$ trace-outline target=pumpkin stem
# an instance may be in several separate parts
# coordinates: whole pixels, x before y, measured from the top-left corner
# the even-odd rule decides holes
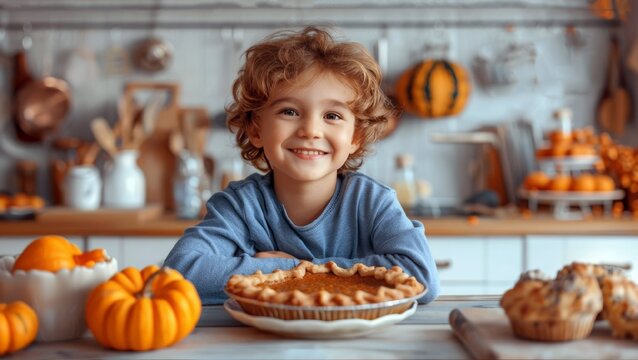
[[[85,265],[90,267],[96,263],[94,262],[102,262],[106,260],[105,251],[101,249],[96,249],[74,256],[74,261],[79,265]]]
[[[152,289],[151,291],[152,285],[152,284],[157,276],[162,273],[164,273],[166,269],[165,265],[162,266],[162,267],[148,277],[148,278],[145,282],[141,292],[139,293],[138,294],[138,298],[143,297],[145,297],[152,298],[153,294]]]

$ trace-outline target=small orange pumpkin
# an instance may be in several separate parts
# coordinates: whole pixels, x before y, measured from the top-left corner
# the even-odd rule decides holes
[[[176,343],[185,337],[194,329],[201,314],[201,301],[194,285],[175,270],[167,268],[160,269],[152,264],[140,271],[133,267],[126,268],[95,288],[90,294],[85,309],[85,316],[87,325],[98,342],[105,347],[120,350],[144,351],[166,347]]]
[[[27,346],[35,340],[38,332],[38,319],[34,310],[28,305],[21,301],[16,301],[9,303],[0,303],[0,356],[17,351]]]
[[[404,110],[420,117],[435,118],[450,116],[458,114],[464,109],[471,91],[470,79],[465,69],[456,63],[445,60],[435,60],[429,59],[421,62],[404,72],[400,77],[396,86],[396,96],[400,105]]]
[[[97,249],[84,253],[74,244],[70,242],[65,238],[60,236],[48,235],[37,239],[31,242],[17,258],[14,265],[13,271],[22,270],[40,270],[56,272],[62,269],[71,269],[76,266],[81,266],[92,267],[96,262],[105,261],[106,257],[104,249]]]

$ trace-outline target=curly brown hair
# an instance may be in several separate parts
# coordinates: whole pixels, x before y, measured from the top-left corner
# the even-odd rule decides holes
[[[227,128],[236,135],[236,141],[241,150],[242,157],[264,172],[270,170],[270,166],[262,148],[255,147],[250,141],[249,132],[255,126],[253,114],[261,109],[267,102],[275,88],[282,83],[294,81],[301,73],[310,68],[318,66],[321,70],[330,71],[347,81],[355,93],[355,100],[349,105],[355,117],[355,140],[359,146],[358,150],[352,154],[338,172],[357,170],[362,164],[364,158],[370,151],[370,145],[377,140],[382,133],[389,119],[397,115],[394,107],[381,89],[381,72],[377,63],[362,45],[354,42],[337,42],[327,31],[317,27],[309,26],[298,32],[284,30],[273,34],[248,49],[244,54],[245,63],[239,71],[232,88],[234,101],[227,107]]]

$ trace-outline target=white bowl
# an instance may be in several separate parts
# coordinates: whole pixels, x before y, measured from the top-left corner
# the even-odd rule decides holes
[[[39,327],[37,340],[42,342],[67,340],[81,337],[86,329],[84,316],[87,297],[91,290],[101,283],[107,280],[117,272],[117,261],[113,258],[105,262],[97,262],[92,269],[80,265],[71,270],[65,269],[55,272],[36,270],[11,272],[16,259],[11,256],[0,257],[0,302],[8,302],[22,300],[31,306],[37,314],[39,322]]]

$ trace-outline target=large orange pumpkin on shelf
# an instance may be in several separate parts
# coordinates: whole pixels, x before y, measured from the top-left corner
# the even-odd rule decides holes
[[[61,236],[49,235],[37,239],[31,242],[17,258],[14,265],[13,271],[20,270],[28,271],[31,270],[41,270],[55,272],[64,269],[71,269],[77,266],[82,266],[91,267],[97,262],[106,260],[106,255],[104,249],[97,249],[83,253],[77,246]]]
[[[85,316],[87,325],[98,342],[105,347],[120,350],[129,350],[142,351],[162,348],[172,345],[187,336],[194,328],[201,314],[201,301],[194,285],[175,270],[167,268],[160,269],[152,264],[140,271],[133,267],[129,267],[116,274],[109,280],[96,287],[90,294],[85,309]]]
[[[396,96],[400,106],[406,111],[420,117],[431,118],[447,117],[458,114],[464,109],[471,91],[470,79],[466,70],[458,64],[447,60],[437,60],[429,59],[421,62],[410,68],[401,75],[396,86]]]
[[[38,330],[38,319],[34,310],[28,305],[21,301],[16,301],[9,303],[0,303],[0,356],[17,351],[27,346],[35,340]]]

